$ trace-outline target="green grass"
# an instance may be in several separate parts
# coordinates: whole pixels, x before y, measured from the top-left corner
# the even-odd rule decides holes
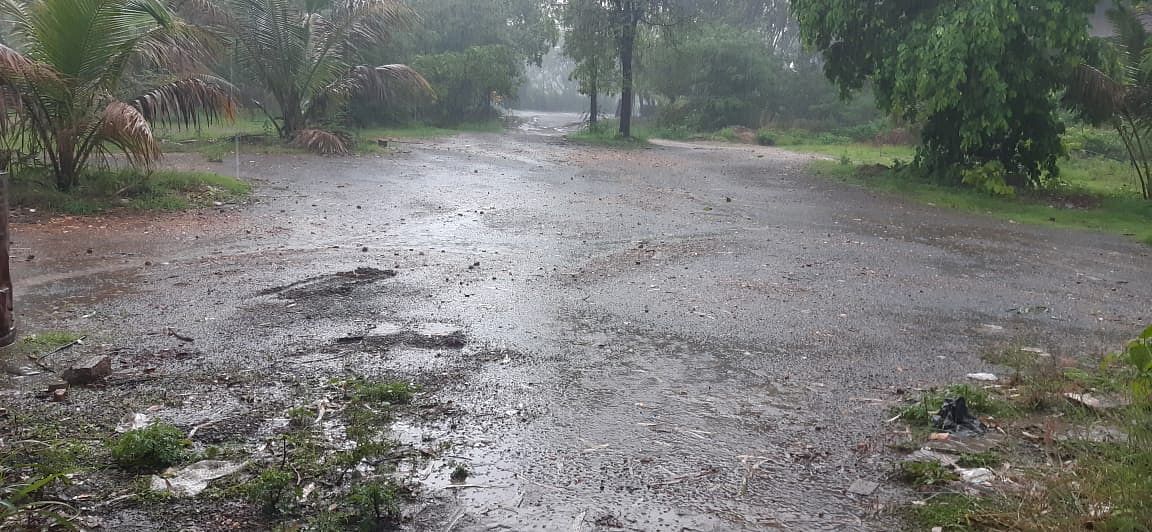
[[[352,382],[353,400],[364,403],[377,403],[384,402],[392,404],[406,404],[410,403],[416,391],[415,387],[408,383],[400,381],[386,382],[371,382],[362,380]]]
[[[306,153],[302,150],[290,146],[278,138],[275,128],[268,119],[258,116],[240,117],[235,123],[215,123],[197,128],[190,128],[160,125],[155,131],[167,152],[190,152],[203,154],[208,160],[218,162],[234,157],[236,150],[235,136],[241,137],[240,153],[261,154]],[[500,120],[464,123],[448,127],[440,127],[418,124],[397,127],[375,128],[354,128],[347,131],[355,138],[356,152],[373,153],[381,151],[376,139],[423,139],[445,137],[465,132],[501,132],[504,127]]]
[[[1064,161],[1062,178],[1068,183],[1057,190],[1021,194],[1012,198],[991,196],[974,190],[913,179],[871,165],[889,164],[900,156],[889,153],[909,155],[911,151],[901,152],[892,147],[879,148],[863,145],[845,146],[798,146],[789,148],[797,151],[843,157],[838,161],[814,161],[810,167],[814,173],[872,189],[900,195],[928,204],[987,215],[1020,223],[1099,231],[1131,236],[1152,245],[1152,202],[1143,200],[1136,195],[1116,161],[1098,158]]]
[[[247,183],[231,177],[205,172],[162,170],[147,172],[136,170],[112,170],[91,171],[83,177],[81,185],[67,192],[57,191],[47,173],[30,170],[14,174],[10,186],[11,204],[16,207],[33,208],[51,212],[82,215],[99,213],[115,209],[126,209],[144,211],[176,211],[209,206],[217,202],[230,202],[242,199],[250,193],[252,187]]]
[[[933,461],[906,461],[899,464],[897,475],[900,480],[914,486],[935,486],[958,480],[959,475],[939,462]]]
[[[940,527],[946,531],[965,531],[977,529],[972,517],[980,508],[981,502],[979,498],[962,494],[947,494],[927,500],[923,505],[906,507],[903,513],[907,521],[912,524],[914,530],[929,530],[935,527]]]
[[[937,390],[932,390],[924,393],[916,402],[897,409],[901,419],[913,426],[930,426],[932,418],[941,408],[946,398],[965,397],[969,410],[976,416],[992,416],[1001,417],[1013,414],[1013,407],[1007,402],[990,393],[985,389],[967,384],[956,384]]]
[[[948,530],[1147,530],[1152,517],[1152,435],[1152,397],[1132,386],[1140,378],[1131,361],[1112,355],[1089,357],[1057,363],[1049,357],[1026,357],[1008,350],[988,357],[1012,368],[1018,375],[984,393],[989,404],[1009,403],[1018,417],[997,419],[999,439],[994,451],[959,454],[957,465],[964,468],[983,467],[997,469],[1012,483],[1010,488],[1001,480],[993,481],[990,490],[949,493],[961,490],[946,482],[950,472],[935,466],[901,465],[896,477],[918,486],[931,486],[936,493],[921,502],[905,507],[901,513],[912,529],[926,530],[938,526]],[[1062,394],[1072,391],[1130,400],[1131,405],[1102,410],[1074,407]],[[1073,435],[1091,433],[1090,427],[1110,428],[1124,433],[1127,437],[1103,442],[1077,438]],[[911,416],[909,429],[915,429],[918,420]]]
[[[618,123],[614,120],[606,120],[601,122],[594,128],[586,128],[580,131],[567,135],[568,139],[577,143],[627,149],[646,148],[650,146],[648,140],[650,132],[642,128],[634,128],[630,138],[620,137],[618,131]]]

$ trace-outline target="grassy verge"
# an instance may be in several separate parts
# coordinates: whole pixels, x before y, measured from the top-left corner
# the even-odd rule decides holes
[[[601,121],[595,128],[585,128],[580,131],[567,135],[568,139],[577,143],[627,149],[644,148],[648,147],[651,131],[641,127],[634,128],[630,138],[621,137],[618,132],[618,122],[614,120]]]
[[[178,427],[160,421],[117,434],[109,424],[76,418],[58,408],[4,410],[0,437],[10,445],[0,446],[0,530],[69,530],[80,529],[82,513],[67,495],[82,486],[87,498],[117,504],[117,511],[130,508],[157,520],[174,515],[200,514],[205,507],[227,506],[232,524],[228,529],[393,530],[400,524],[402,507],[411,500],[411,488],[399,470],[402,463],[415,464],[421,453],[393,439],[389,427],[397,414],[412,412],[410,405],[419,389],[405,382],[356,379],[323,384],[324,403],[310,399],[279,413],[287,424],[259,437],[259,446],[226,440],[207,445],[195,445],[188,426]],[[204,460],[222,460],[235,465],[233,472],[213,481],[202,493],[184,498],[154,485],[151,477],[169,467],[178,468]],[[329,402],[340,408],[324,410]]]
[[[1012,198],[992,196],[973,190],[918,180],[899,175],[886,168],[877,166],[893,160],[886,154],[882,155],[879,148],[860,146],[843,151],[839,161],[816,161],[810,166],[814,173],[871,189],[905,196],[928,204],[987,215],[1015,222],[1108,232],[1136,238],[1152,245],[1152,202],[1143,200],[1123,184],[1124,174],[1117,169],[1114,161],[1099,159],[1066,161],[1065,185],[1054,190],[1020,194]],[[814,150],[800,145],[796,151],[834,155],[840,147],[817,146]]]
[[[240,137],[240,153],[264,154],[305,153],[301,149],[290,146],[277,137],[276,129],[268,119],[252,116],[239,119],[234,123],[217,123],[196,128],[158,127],[156,133],[161,140],[166,151],[200,153],[210,161],[219,162],[236,155],[236,137]],[[376,139],[419,139],[445,137],[464,132],[500,132],[503,128],[503,123],[497,120],[483,122],[459,124],[450,128],[419,125],[383,128],[364,128],[347,130],[355,142],[356,152],[373,153],[381,151]]]
[[[211,173],[165,170],[146,172],[136,170],[90,171],[84,178],[81,185],[67,192],[59,191],[53,185],[50,176],[43,172],[27,171],[13,175],[10,185],[10,199],[12,206],[69,214],[93,214],[116,209],[125,209],[145,211],[178,211],[240,200],[250,193],[250,184],[234,178]]]
[[[954,386],[938,392],[930,392],[896,411],[910,430],[901,433],[911,441],[897,447],[907,452],[927,446],[936,454],[918,453],[897,465],[894,478],[911,485],[921,497],[899,511],[913,529],[976,530],[1147,530],[1152,512],[1152,430],[1152,327],[1119,354],[1083,359],[1056,357],[1033,348],[1008,348],[990,355],[987,360],[1011,369],[1011,374],[991,384]],[[943,397],[968,397],[970,406],[989,428],[987,435],[938,438],[926,413],[938,407]],[[985,469],[982,481],[960,480],[979,468]]]

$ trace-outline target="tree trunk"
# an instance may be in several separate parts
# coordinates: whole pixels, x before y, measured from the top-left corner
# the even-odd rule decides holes
[[[13,343],[16,337],[13,303],[13,285],[10,273],[8,218],[9,212],[7,187],[10,164],[10,155],[2,155],[0,159],[0,347],[7,346]]]
[[[594,80],[591,85],[592,89],[589,94],[590,102],[590,110],[589,123],[591,129],[595,129],[598,124],[598,88]]]
[[[619,41],[622,80],[620,110],[620,125],[619,132],[621,137],[631,138],[631,123],[633,111],[633,60],[637,26],[639,21],[638,6],[635,5],[635,0],[622,0],[622,11],[623,25]]]

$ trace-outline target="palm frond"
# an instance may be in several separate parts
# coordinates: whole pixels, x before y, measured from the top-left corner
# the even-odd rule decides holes
[[[1086,120],[1095,124],[1100,124],[1109,120],[1124,109],[1127,96],[1127,86],[1113,79],[1097,68],[1086,64],[1081,64],[1075,68],[1069,81],[1064,98],[1066,103],[1079,111]]]
[[[153,134],[149,121],[135,106],[119,101],[113,101],[107,105],[101,117],[100,139],[117,146],[124,154],[131,165],[148,167],[162,157],[161,149]]]
[[[380,102],[411,101],[421,98],[435,98],[434,90],[426,79],[418,72],[407,65],[392,64],[374,67],[362,65],[353,67],[334,82],[317,90],[309,103],[306,115],[311,119],[318,119],[353,98],[361,97]]]
[[[293,146],[324,155],[347,155],[349,152],[349,143],[338,135],[334,133],[318,129],[302,129],[297,131],[292,143]]]
[[[363,65],[354,67],[346,78],[350,83],[345,86],[351,95],[360,95],[382,101],[386,101],[404,95],[414,95],[419,94],[434,95],[434,90],[426,79],[418,72],[407,65],[399,64],[390,64],[373,67]]]
[[[151,90],[132,100],[130,104],[139,110],[144,118],[150,122],[161,120],[171,121],[184,126],[198,126],[202,117],[209,125],[215,119],[222,118],[234,121],[236,109],[235,91],[221,80],[193,77],[174,81]]]

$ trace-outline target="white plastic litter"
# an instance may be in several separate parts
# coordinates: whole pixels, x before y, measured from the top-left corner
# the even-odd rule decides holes
[[[182,469],[174,471],[169,477],[167,471],[164,476],[153,476],[151,480],[151,489],[155,491],[165,491],[177,496],[194,496],[206,489],[210,481],[236,473],[243,468],[245,464],[222,461],[206,460],[189,465]]]

